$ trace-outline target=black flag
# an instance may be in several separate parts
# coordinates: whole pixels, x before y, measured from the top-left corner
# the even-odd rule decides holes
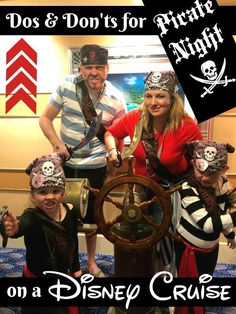
[[[176,1],[166,0],[162,2],[149,0],[143,0],[144,5],[151,9],[154,27],[164,47],[172,65],[179,79],[188,100],[196,116],[198,122],[201,122],[235,107],[236,101],[235,91],[236,87],[236,64],[235,60],[236,52],[236,45],[228,29],[224,28],[219,6],[215,0],[188,0]]]

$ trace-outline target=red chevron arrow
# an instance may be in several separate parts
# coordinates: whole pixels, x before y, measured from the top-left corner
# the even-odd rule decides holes
[[[21,84],[23,84],[36,98],[36,85],[22,72],[20,72],[17,76],[8,83],[6,87],[6,96],[7,96],[11,93]]]
[[[6,80],[7,80],[21,67],[25,69],[25,71],[29,73],[35,81],[37,78],[37,71],[35,67],[22,55],[20,55],[18,59],[13,62],[7,69],[6,72]]]
[[[6,113],[8,113],[15,105],[16,104],[21,100],[35,113],[36,113],[36,101],[32,99],[26,91],[21,88],[11,97],[11,98],[6,101]]]
[[[20,39],[7,53],[6,57],[7,61],[8,64],[18,53],[23,51],[36,65],[37,63],[37,54],[31,47],[24,39]]]
[[[36,114],[36,101],[29,95],[31,94],[36,97],[36,91],[37,93],[36,85],[33,79],[36,80],[37,76],[37,72],[36,67],[28,60],[32,60],[35,65],[37,64],[37,54],[31,47],[24,39],[20,39],[6,54],[7,63],[8,63],[19,54],[19,55],[7,68],[6,73],[6,77],[8,82],[6,86],[6,96],[8,96],[13,93],[13,94],[6,102],[6,114],[21,100]],[[20,68],[21,70],[18,74],[14,77],[13,76]],[[27,89],[29,93],[28,93],[20,86],[23,86]],[[24,53],[28,58],[28,59],[21,54]],[[24,73],[25,71],[29,76]],[[14,93],[15,89],[17,91]],[[24,68],[24,72],[22,71]]]

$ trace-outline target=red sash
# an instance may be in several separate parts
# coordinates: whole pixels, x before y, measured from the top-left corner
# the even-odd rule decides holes
[[[181,258],[181,259],[178,271],[178,277],[199,277],[199,272],[197,266],[195,252],[209,253],[213,251],[219,244],[218,243],[213,247],[209,249],[205,249],[192,246],[192,245],[179,236],[176,236],[175,239],[184,243],[185,245],[185,250]],[[189,312],[189,307],[176,307],[174,311],[174,314],[188,314]],[[194,311],[194,314],[204,314],[204,307],[193,307]]]
[[[175,238],[177,241],[181,241],[185,246],[185,250],[181,258],[181,259],[178,271],[178,276],[181,277],[198,277],[199,275],[198,269],[197,266],[195,252],[209,253],[216,249],[219,244],[220,243],[216,243],[212,248],[208,249],[199,248],[191,245],[191,244],[187,242],[181,237],[177,235]]]
[[[174,312],[174,314],[189,314],[189,307],[175,307]],[[193,307],[194,311],[194,314],[204,314],[204,307]]]

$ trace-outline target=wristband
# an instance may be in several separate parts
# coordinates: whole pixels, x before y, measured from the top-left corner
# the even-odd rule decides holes
[[[117,148],[115,147],[113,148],[112,148],[108,150],[108,154],[113,150],[117,150]]]

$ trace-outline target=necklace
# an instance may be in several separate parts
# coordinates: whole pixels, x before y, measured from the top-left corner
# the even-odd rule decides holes
[[[58,222],[60,223],[61,222],[62,214],[62,204],[60,204],[59,207],[59,218]]]

